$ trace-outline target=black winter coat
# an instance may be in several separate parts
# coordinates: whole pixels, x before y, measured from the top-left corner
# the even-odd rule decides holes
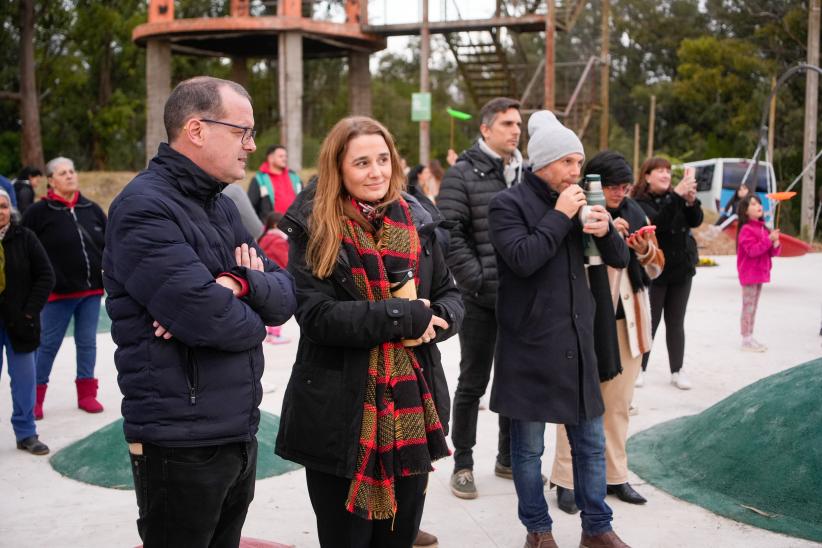
[[[307,222],[311,212],[315,187],[311,185],[298,196],[279,226],[289,235],[289,268],[296,281],[298,306],[296,316],[302,330],[297,356],[284,398],[276,449],[277,455],[313,469],[341,477],[351,478],[356,464],[370,351],[375,346],[385,341],[420,337],[429,323],[419,326],[412,320],[412,301],[397,299],[375,302],[363,300],[354,284],[346,256],[342,252],[333,274],[328,279],[317,279],[306,265],[305,256],[308,235]],[[435,342],[443,341],[457,332],[464,316],[464,307],[435,236],[436,224],[411,196],[403,195],[410,206],[423,248],[420,265],[418,295],[430,300],[433,312],[449,322],[449,329],[439,332]],[[450,397],[437,346],[433,342],[413,348],[434,399],[440,419],[447,434],[450,409]]]
[[[33,231],[39,239],[47,253],[56,277],[56,281],[53,292],[57,294],[67,294],[102,289],[102,256],[105,243],[106,217],[101,208],[95,203],[80,195],[74,207],[70,208],[59,201],[48,199],[40,200],[29,207],[23,217],[23,225]]]
[[[262,389],[260,381],[265,364],[261,344],[266,334],[265,326],[283,324],[292,314],[296,305],[292,277],[266,258],[264,272],[237,267],[233,250],[244,242],[262,252],[242,224],[235,204],[220,192],[225,185],[214,180],[189,159],[162,143],[157,156],[150,163],[148,169],[138,174],[112,203],[105,255],[106,308],[112,320],[112,337],[118,348],[115,355],[119,386],[124,396],[122,406],[126,439],[130,442],[151,442],[159,445],[189,447],[250,440],[257,432]],[[228,272],[248,281],[249,293],[240,299],[214,281],[218,276]],[[152,323],[156,320],[174,336],[168,341],[155,336]]]
[[[497,264],[489,233],[488,204],[496,194],[508,188],[504,178],[502,161],[485,154],[477,141],[472,147],[461,154],[456,164],[449,168],[443,178],[437,200],[437,206],[446,219],[456,224],[451,230],[451,239],[447,261],[463,295],[483,306],[491,309],[495,306],[498,282]]]
[[[698,198],[691,206],[681,197],[672,190],[660,196],[649,194],[636,200],[650,220],[656,227],[656,235],[661,249],[665,256],[665,266],[660,276],[653,280],[653,284],[678,284],[695,275],[698,258],[697,244],[691,233],[691,228],[699,226],[702,222],[704,215]]]
[[[22,214],[35,202],[35,192],[29,181],[17,179],[13,183],[13,187],[16,194],[17,206],[18,211]]]
[[[5,258],[6,289],[0,296],[0,316],[16,353],[34,352],[40,344],[40,313],[46,302],[55,282],[55,277],[46,252],[33,231],[12,222],[2,242]]]
[[[495,371],[490,403],[492,411],[513,419],[574,425],[578,423],[580,407],[588,419],[601,415],[604,410],[594,345],[594,323],[595,303],[587,283],[584,262],[582,227],[577,218],[572,220],[554,208],[558,195],[533,173],[525,173],[524,182],[498,195],[491,201],[489,215],[492,240],[497,253],[500,277],[497,307],[498,330],[495,361]],[[595,241],[605,263],[616,268],[626,268],[629,258],[629,249],[613,226],[607,235]]]

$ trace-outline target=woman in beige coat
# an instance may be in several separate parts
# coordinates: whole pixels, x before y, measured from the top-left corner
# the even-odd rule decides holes
[[[651,313],[648,292],[649,282],[660,274],[664,266],[664,256],[656,241],[653,231],[645,227],[651,224],[640,206],[627,195],[633,176],[630,166],[621,154],[610,151],[603,151],[592,158],[585,167],[584,174],[600,174],[606,201],[606,207],[614,220],[614,224],[631,249],[629,266],[622,269],[608,268],[608,276],[613,300],[622,374],[600,384],[605,407],[604,424],[606,439],[606,474],[608,494],[614,494],[623,501],[641,505],[647,501],[629,485],[626,446],[629,417],[629,410],[633,395],[635,381],[640,371],[642,355],[651,349]],[[551,483],[557,486],[559,507],[569,513],[576,513],[573,491],[572,459],[567,437],[561,424],[557,429],[557,448],[551,478]]]

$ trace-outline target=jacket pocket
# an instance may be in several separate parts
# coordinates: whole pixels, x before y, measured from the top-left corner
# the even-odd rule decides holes
[[[289,450],[318,460],[338,460],[345,457],[346,452],[342,444],[344,437],[345,411],[342,400],[344,391],[341,371],[318,367],[297,365],[294,370],[289,388],[291,393],[286,396],[287,406],[283,419],[286,430],[284,436]]]

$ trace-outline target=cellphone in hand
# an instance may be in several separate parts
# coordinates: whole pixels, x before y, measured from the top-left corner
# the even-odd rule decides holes
[[[634,232],[634,234],[639,235],[648,232],[652,233],[656,231],[656,226],[654,225],[647,225],[640,228]]]

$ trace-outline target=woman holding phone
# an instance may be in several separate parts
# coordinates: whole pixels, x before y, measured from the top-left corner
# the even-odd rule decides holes
[[[298,302],[296,317],[302,331],[297,356],[285,395],[276,447],[278,455],[305,466],[308,492],[316,517],[320,544],[325,547],[410,547],[419,528],[432,461],[450,454],[445,440],[449,410],[449,394],[436,344],[458,332],[465,309],[436,238],[437,222],[410,196],[400,193],[405,180],[392,136],[381,124],[367,117],[348,117],[335,124],[324,141],[319,156],[317,181],[298,196],[279,225],[289,237],[289,270],[295,278]]]
[[[671,380],[673,385],[682,390],[689,390],[693,386],[682,370],[683,366],[685,341],[684,320],[698,257],[696,242],[691,233],[691,228],[698,226],[704,221],[701,205],[696,196],[696,182],[692,168],[686,168],[685,175],[678,185],[672,188],[670,161],[660,157],[653,157],[646,160],[642,165],[631,195],[640,205],[652,224],[656,225],[656,236],[665,257],[665,266],[659,277],[654,280],[650,290],[650,299],[652,315],[652,333],[654,337],[664,313]],[[647,367],[649,353],[643,357],[642,370],[636,382],[637,387],[644,385],[644,372]]]

